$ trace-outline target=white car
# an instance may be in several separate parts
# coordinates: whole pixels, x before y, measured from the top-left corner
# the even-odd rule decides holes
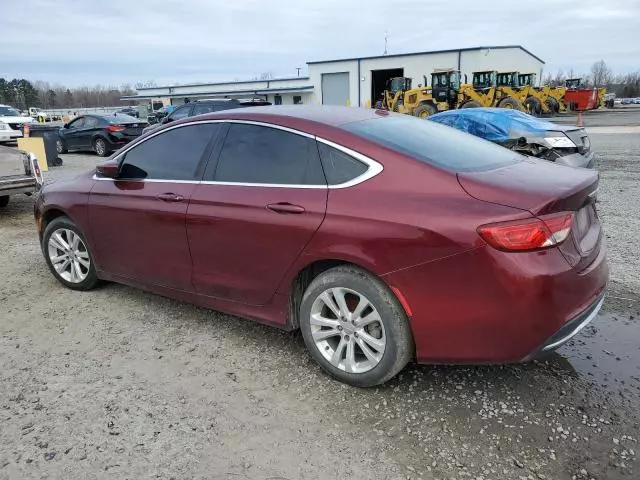
[[[10,106],[0,104],[0,142],[10,141],[23,136],[23,125],[29,123],[33,123],[34,119],[31,117],[21,115],[19,111]]]

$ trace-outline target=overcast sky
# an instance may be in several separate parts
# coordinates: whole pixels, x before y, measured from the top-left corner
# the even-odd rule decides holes
[[[296,66],[305,69],[308,61],[383,54],[386,29],[389,54],[490,45],[520,44],[546,61],[545,71],[574,68],[575,73],[588,72],[593,62],[603,58],[615,73],[640,70],[640,0],[530,0],[509,2],[456,0],[140,0],[0,0],[0,77],[21,77],[73,86],[101,84],[117,85],[152,80],[159,84],[246,79],[267,71],[278,77],[296,75]]]

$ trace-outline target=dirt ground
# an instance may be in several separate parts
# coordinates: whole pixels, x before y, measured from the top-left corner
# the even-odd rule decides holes
[[[637,457],[640,413],[640,134],[609,127],[590,133],[601,174],[599,209],[606,231],[612,273],[608,297],[600,316],[568,345],[541,361],[519,365],[474,367],[410,366],[396,379],[376,389],[353,389],[327,378],[310,359],[299,336],[111,283],[86,294],[63,288],[47,270],[39,248],[29,197],[17,197],[0,215],[0,441],[0,479],[256,479],[519,479],[634,479],[640,476]],[[47,181],[91,168],[100,160],[93,155],[67,154],[64,165],[47,173]]]

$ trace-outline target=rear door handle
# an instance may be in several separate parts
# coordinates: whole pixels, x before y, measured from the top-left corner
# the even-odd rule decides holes
[[[171,193],[163,193],[158,195],[157,194],[157,199],[167,202],[179,202],[184,200],[184,198],[182,195]]]
[[[271,204],[267,205],[266,208],[277,213],[284,214],[300,214],[305,212],[304,207],[284,202],[280,203]]]

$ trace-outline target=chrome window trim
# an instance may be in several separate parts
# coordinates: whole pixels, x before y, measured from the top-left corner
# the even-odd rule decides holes
[[[339,189],[348,188],[364,182],[378,175],[384,168],[380,163],[356,151],[326,139],[291,128],[260,121],[229,119],[214,119],[197,121],[176,125],[153,133],[141,141],[126,147],[111,160],[120,162],[128,151],[162,133],[178,128],[194,125],[214,123],[234,123],[261,126],[281,130],[315,140],[343,152],[368,166],[367,170],[362,174],[346,182],[334,185],[272,184],[235,182],[203,181],[194,180],[190,181],[184,180],[144,179],[116,179],[123,181],[132,181],[158,183],[176,183],[235,186],[280,188],[321,189]],[[115,179],[100,177],[94,174],[93,179],[102,181],[106,180],[115,181]]]

